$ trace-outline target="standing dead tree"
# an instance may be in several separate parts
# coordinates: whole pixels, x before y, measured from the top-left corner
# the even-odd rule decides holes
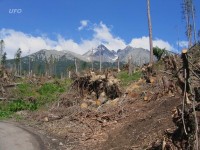
[[[189,49],[192,45],[192,36],[193,34],[191,33],[194,33],[194,42],[196,45],[197,41],[196,31],[195,16],[195,9],[194,5],[193,0],[183,0],[183,6],[182,4],[183,14],[184,18],[186,22],[186,35],[188,39],[188,47]]]
[[[74,57],[75,68],[75,72],[78,73],[77,63],[77,59],[75,58]]]
[[[92,70],[93,72],[94,68],[94,61],[93,63],[94,60],[93,59],[94,55],[93,57],[94,53],[93,55],[93,49],[92,47],[91,58]]]
[[[193,8],[191,8],[192,12],[192,17],[193,25],[194,37],[195,45],[197,42],[197,36],[196,29],[195,16],[195,8],[193,2],[191,7]]]
[[[132,57],[131,55],[128,59],[128,63],[129,75],[131,76],[133,73],[133,62]]]
[[[150,64],[154,63],[153,62],[153,48],[152,33],[152,25],[151,21],[150,8],[150,0],[147,0],[147,11],[148,21],[149,33],[149,37],[150,51]]]

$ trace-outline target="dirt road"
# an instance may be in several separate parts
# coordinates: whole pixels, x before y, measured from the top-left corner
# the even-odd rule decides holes
[[[5,122],[0,122],[0,150],[42,150],[46,148],[43,145],[43,143],[40,137],[33,133],[28,130],[25,129],[18,126],[17,125]]]

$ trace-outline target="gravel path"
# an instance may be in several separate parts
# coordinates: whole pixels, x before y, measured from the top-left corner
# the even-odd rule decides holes
[[[18,126],[17,125],[5,122],[0,122],[0,150],[41,150],[45,149],[43,145],[44,145],[40,137],[35,134],[32,132],[28,130]]]

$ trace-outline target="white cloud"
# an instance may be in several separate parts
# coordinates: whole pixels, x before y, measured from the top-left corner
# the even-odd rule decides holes
[[[56,47],[53,49],[60,50],[69,50],[74,52],[79,53],[79,45],[71,39],[67,39],[67,40],[63,38],[63,37],[59,35],[58,38]]]
[[[133,38],[129,45],[136,48],[140,48],[149,49],[149,38],[144,36],[145,37],[137,38]]]
[[[49,49],[53,47],[56,43],[56,42],[49,39],[50,38],[40,36],[36,37],[26,34],[22,32],[17,31],[10,29],[1,29],[0,32],[1,37],[0,38],[4,40],[5,44],[5,50],[7,54],[8,58],[13,58],[18,48],[21,48],[23,52],[23,55],[28,53],[28,52],[30,48],[31,52],[35,52],[42,49]]]
[[[79,31],[83,29],[88,26],[89,21],[87,20],[81,20],[80,22],[81,26],[78,27],[78,29]]]
[[[149,51],[149,38],[148,36],[144,36],[140,38],[133,38],[129,45],[133,47],[140,48],[148,49]],[[163,49],[164,48],[171,51],[175,51],[176,49],[166,41],[160,39],[157,39],[153,40],[153,46],[156,47],[156,46]]]
[[[101,21],[100,24],[95,26],[93,30],[95,34],[94,35],[94,39],[96,39],[96,40],[101,42],[102,43],[109,49],[115,50],[120,49],[122,49],[126,47],[126,44],[124,40],[119,37],[114,37],[111,33],[110,29],[104,24]]]
[[[31,53],[37,52],[38,50],[45,49],[67,50],[68,50],[72,51],[76,53],[82,54],[93,48],[97,47],[99,44],[103,44],[108,48],[112,50],[116,50],[125,48],[127,45],[125,41],[119,37],[115,36],[111,33],[111,29],[102,22],[98,23],[100,24],[96,24],[92,27],[91,31],[93,32],[92,37],[91,39],[82,39],[80,43],[77,42],[72,39],[67,39],[63,37],[60,35],[58,35],[56,40],[52,40],[43,34],[44,35],[38,36],[34,36],[18,31],[17,31],[10,29],[0,29],[0,39],[3,39],[5,42],[5,50],[7,53],[8,58],[13,58],[18,48],[22,48],[22,54],[23,56],[28,54],[29,48],[31,51]],[[149,38],[146,36],[139,38],[133,38],[129,45],[133,46],[134,47],[139,47],[147,49],[149,49]],[[161,48],[165,48],[169,50],[174,50],[173,46],[172,46],[167,42],[160,39],[157,39],[152,42],[154,42],[154,46],[157,46]],[[83,20],[82,19],[81,24],[85,27],[89,24]]]
[[[154,41],[153,39],[154,48],[156,46],[163,49],[165,48],[166,50],[175,51],[176,50],[173,46],[169,44],[169,42],[159,39],[155,39]]]

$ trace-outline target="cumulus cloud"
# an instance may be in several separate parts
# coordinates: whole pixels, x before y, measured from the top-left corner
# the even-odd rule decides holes
[[[79,45],[71,39],[65,39],[61,36],[59,35],[57,40],[57,44],[55,48],[54,46],[54,49],[59,50],[69,50],[74,52],[79,53]]]
[[[23,54],[28,53],[29,50],[34,50],[34,52],[43,49],[49,49],[53,47],[56,43],[56,42],[49,39],[50,38],[40,36],[36,37],[32,36],[28,34],[22,33],[24,32],[17,31],[10,29],[1,29],[0,32],[0,38],[4,40],[5,46],[5,50],[8,56],[8,58],[13,58],[15,53],[19,47],[20,48],[21,48],[23,52]]]
[[[140,38],[133,38],[129,45],[133,47],[140,48],[149,49],[149,38],[148,36],[144,36]],[[156,47],[156,46],[163,49],[165,48],[166,50],[175,51],[176,49],[166,41],[162,40],[157,38],[158,39],[153,40],[153,46]]]
[[[100,24],[95,26],[93,30],[95,34],[94,35],[93,37],[98,41],[99,41],[105,45],[108,49],[116,50],[118,49],[122,49],[126,47],[126,44],[124,40],[119,37],[114,37],[111,33],[110,28],[108,28],[105,24],[104,25],[101,21]]]
[[[122,39],[118,37],[114,37],[111,33],[110,29],[104,24],[101,21],[99,25],[94,25],[92,29],[93,33],[92,38],[88,40],[89,39],[84,39],[79,43],[76,42],[72,39],[66,39],[60,35],[57,36],[57,40],[52,40],[50,39],[46,36],[40,35],[42,36],[34,36],[24,33],[20,31],[16,31],[12,29],[1,29],[0,32],[0,39],[3,39],[6,45],[5,44],[6,51],[8,55],[8,58],[13,58],[18,48],[22,48],[22,53],[23,55],[27,55],[30,49],[32,54],[33,53],[39,50],[44,49],[68,50],[72,51],[76,53],[82,54],[91,49],[96,47],[100,44],[106,44],[104,45],[110,49],[115,50],[116,50],[120,48],[124,48],[126,45],[123,39]],[[81,22],[85,26],[87,23]]]
[[[0,39],[3,39],[5,42],[5,50],[8,54],[8,58],[13,58],[18,48],[21,48],[23,56],[28,54],[29,49],[32,53],[39,51],[37,50],[46,49],[65,50],[69,50],[74,52],[77,53],[82,54],[93,48],[97,47],[98,45],[103,44],[108,48],[112,50],[116,50],[125,48],[128,44],[125,41],[119,37],[112,34],[111,29],[107,25],[102,22],[98,24],[93,25],[91,29],[92,33],[91,39],[82,39],[80,43],[77,42],[72,39],[67,39],[60,35],[57,35],[57,39],[56,40],[52,40],[49,38],[44,34],[40,36],[34,36],[20,31],[16,31],[12,29],[0,29]],[[149,49],[149,38],[146,36],[139,38],[133,38],[131,42],[128,45],[135,47],[139,47],[147,49]],[[172,46],[166,41],[164,41],[160,39],[155,39],[153,42],[155,47],[156,46],[157,46],[161,48],[165,48],[169,50],[174,50],[173,46]],[[83,28],[81,30],[88,25],[88,21],[84,22],[86,20],[81,20],[81,24]]]
[[[87,20],[81,20],[80,22],[81,26],[78,27],[78,29],[79,31],[83,29],[88,26],[89,21]]]

